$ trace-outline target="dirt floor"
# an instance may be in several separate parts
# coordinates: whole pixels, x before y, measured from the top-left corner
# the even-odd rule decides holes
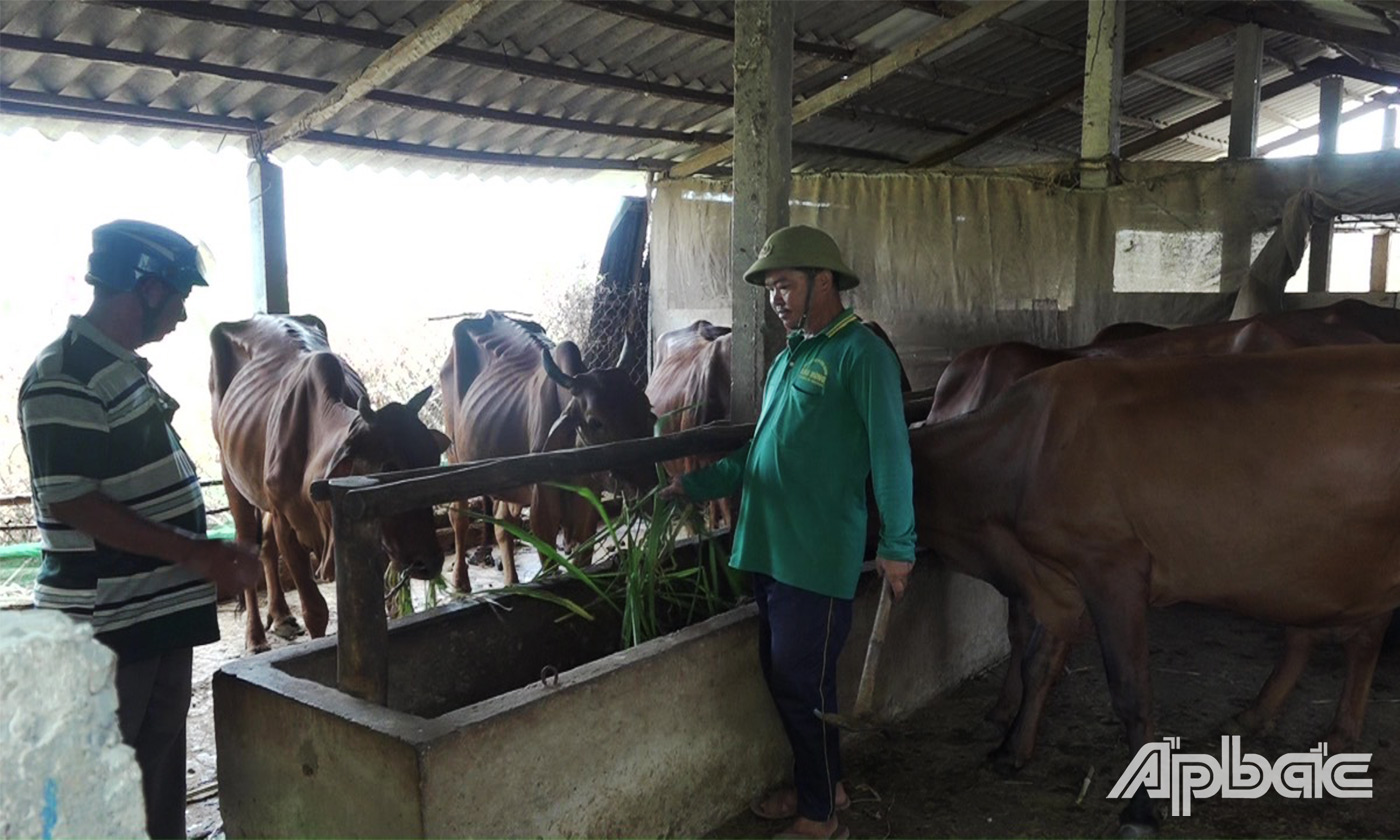
[[[1115,836],[1121,803],[1104,797],[1129,760],[1121,726],[1111,711],[1097,646],[1088,640],[1075,649],[1066,673],[1050,698],[1034,761],[1017,775],[1006,779],[990,769],[984,756],[999,743],[996,731],[981,718],[996,697],[1004,665],[996,667],[885,731],[847,744],[847,778],[855,803],[841,818],[855,837],[1079,837]],[[1267,675],[1280,648],[1281,634],[1275,629],[1199,607],[1181,606],[1153,613],[1150,634],[1159,736],[1181,735],[1182,751],[1218,754],[1221,723],[1248,704]],[[1400,837],[1400,649],[1384,653],[1376,677],[1365,732],[1357,751],[1372,753],[1373,799],[1292,801],[1271,793],[1258,800],[1198,800],[1190,818],[1163,817],[1163,837]],[[219,608],[223,642],[195,650],[195,693],[189,722],[189,836],[222,838],[218,806],[210,679],[221,664],[242,654],[243,620],[230,603]],[[1269,757],[1312,748],[1327,728],[1341,684],[1342,664],[1339,647],[1321,646],[1273,735],[1244,739],[1244,750]],[[765,837],[782,828],[744,813],[711,834],[718,838]],[[499,571],[472,567],[474,589],[500,585]],[[331,605],[334,632],[334,585],[321,587]]]
[[[1087,640],[1074,651],[1067,671],[1050,698],[1033,762],[1012,778],[991,771],[984,756],[1000,742],[997,733],[982,718],[999,691],[1004,663],[887,730],[849,745],[845,761],[854,806],[842,816],[853,837],[1115,837],[1121,802],[1104,798],[1129,761],[1122,727],[1112,712],[1097,645]],[[1181,736],[1181,752],[1218,754],[1222,723],[1248,704],[1270,671],[1283,637],[1278,630],[1196,606],[1178,606],[1152,614],[1150,637],[1158,737]],[[1171,818],[1163,807],[1163,837],[1400,837],[1400,653],[1398,649],[1382,654],[1363,738],[1355,751],[1372,754],[1373,799],[1290,800],[1272,793],[1256,800],[1196,800],[1191,817]],[[1327,730],[1340,689],[1343,666],[1339,647],[1321,646],[1273,735],[1244,738],[1243,750],[1275,759],[1282,753],[1309,751]],[[782,828],[744,813],[710,835],[717,838],[765,837]]]
[[[188,836],[192,838],[223,838],[223,822],[219,811],[212,692],[212,676],[223,664],[243,655],[245,615],[232,602],[219,605],[220,642],[195,648],[193,693],[187,735],[187,800],[186,819]],[[502,586],[502,573],[496,569],[470,566],[473,592]],[[516,552],[517,570],[523,580],[527,580],[538,571],[538,557],[531,550],[518,547]],[[329,634],[336,632],[335,583],[325,583],[319,587],[330,608]],[[424,606],[424,592],[421,583],[414,583],[414,601],[420,608]],[[287,641],[269,634],[268,639],[274,650],[299,641]],[[288,600],[294,614],[299,615],[299,602],[295,590],[288,591]],[[444,568],[444,576],[450,579],[451,557]],[[448,596],[440,595],[439,604]]]

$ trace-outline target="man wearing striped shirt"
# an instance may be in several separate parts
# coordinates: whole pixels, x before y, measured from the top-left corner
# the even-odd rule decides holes
[[[207,286],[197,248],[173,230],[143,222],[121,220],[95,228],[87,281],[94,286],[94,301],[85,316],[71,318],[64,334],[41,352],[25,376],[19,394],[19,414],[44,558],[35,586],[34,603],[91,623],[96,638],[116,652],[120,726],[125,741],[135,749],[142,772],[149,834],[153,837],[185,837],[185,730],[191,694],[193,646],[218,640],[214,584],[236,591],[255,582],[260,567],[255,549],[207,539],[204,505],[195,470],[170,422],[177,405],[148,375],[149,363],[133,350],[166,337],[185,316],[184,302],[193,286]]]

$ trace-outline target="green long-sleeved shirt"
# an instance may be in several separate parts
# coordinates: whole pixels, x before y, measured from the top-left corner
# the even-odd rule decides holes
[[[853,598],[865,547],[867,515],[865,479],[870,476],[883,523],[877,554],[888,560],[913,562],[915,544],[910,447],[903,409],[898,362],[893,352],[848,309],[819,334],[808,338],[794,332],[768,372],[758,424],[752,441],[712,466],[685,475],[683,485],[689,497],[702,501],[743,492],[730,565],[741,570],[766,574],[783,583],[834,597]]]

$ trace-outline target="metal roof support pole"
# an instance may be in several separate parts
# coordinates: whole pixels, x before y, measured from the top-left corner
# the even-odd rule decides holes
[[[289,301],[284,195],[282,169],[263,155],[253,158],[248,170],[249,203],[253,252],[254,286],[254,310],[271,314],[286,314],[290,312]]]
[[[755,422],[760,408],[763,379],[783,340],[781,327],[767,305],[766,295],[743,281],[743,274],[754,261],[769,233],[788,224],[791,187],[791,159],[794,7],[791,0],[763,0],[735,4],[733,194],[731,233],[732,284],[731,299],[733,337],[731,399],[733,423]]]
[[[1343,93],[1343,78],[1339,76],[1327,76],[1320,83],[1318,156],[1336,155],[1338,129],[1340,124]],[[1328,292],[1330,265],[1330,253],[1334,222],[1330,219],[1313,225],[1310,234],[1310,252],[1308,278],[1308,292]]]
[[[1085,61],[1080,166],[1080,185],[1087,188],[1105,188],[1115,181],[1109,166],[1119,155],[1121,96],[1124,60],[1124,22],[1126,14],[1126,0],[1089,0]]]
[[[1236,30],[1233,85],[1231,102],[1228,157],[1232,159],[1243,159],[1255,156],[1257,141],[1263,50],[1263,36],[1261,28],[1256,24],[1246,24]]]

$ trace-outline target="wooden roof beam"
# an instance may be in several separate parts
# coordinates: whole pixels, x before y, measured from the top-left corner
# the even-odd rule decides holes
[[[1393,56],[1400,56],[1400,40],[1393,35],[1313,20],[1302,16],[1258,5],[1226,3],[1219,5],[1207,13],[1212,17],[1237,23],[1256,23],[1265,28],[1294,34],[1324,42],[1348,46]]]
[[[1126,159],[1173,139],[1184,135],[1204,125],[1229,116],[1231,111],[1231,101],[1227,99],[1222,102],[1197,114],[1178,121],[1152,134],[1123,145],[1120,151],[1121,158]],[[1309,66],[1300,72],[1262,86],[1260,90],[1260,102],[1311,83],[1332,72],[1323,66]]]
[[[793,106],[793,125],[800,124],[868,89],[904,67],[949,44],[1011,8],[1019,0],[985,0],[963,14],[931,31],[900,46],[878,61]],[[729,141],[709,147],[693,157],[673,167],[668,174],[673,178],[687,177],[728,160],[733,154],[733,142]]]
[[[259,132],[249,140],[249,152],[255,157],[262,157],[279,147],[321,127],[347,106],[364,97],[455,36],[489,4],[491,0],[457,0],[450,7],[403,38],[358,73],[285,122]]]
[[[509,72],[522,76],[574,84],[584,87],[620,90],[668,99],[722,107],[732,107],[732,95],[726,92],[697,89],[557,65],[486,49],[477,49],[454,44],[443,44],[431,53],[433,58]],[[379,49],[391,49],[400,38],[387,32],[256,11],[242,8],[189,0],[102,0],[105,4],[200,22],[210,22],[256,30],[274,31]]]
[[[1370,113],[1395,105],[1400,105],[1400,94],[1379,94],[1366,103],[1341,114],[1339,123],[1344,124]],[[1280,148],[1318,135],[1321,127],[1321,122],[1303,130],[1260,146],[1256,152],[1261,157]]]
[[[734,42],[735,32],[733,27],[689,15],[671,12],[630,0],[571,0],[577,5],[681,31],[730,42]],[[851,63],[860,60],[855,51],[849,48],[795,38],[793,46],[794,52],[822,57],[830,60]]]
[[[0,113],[13,113],[44,117],[128,124],[228,134],[249,135],[269,127],[267,123],[243,118],[214,116],[123,103],[107,102],[4,88],[0,88]],[[466,150],[352,136],[317,130],[309,132],[299,139],[304,142],[466,163],[579,170],[663,171],[670,165],[669,161],[649,159],[615,159],[547,156]]]
[[[1083,79],[1077,76],[1074,80],[1054,90],[1044,99],[1019,110],[985,129],[959,141],[931,152],[912,163],[910,168],[928,168],[943,164],[1006,133],[1048,112],[1070,103],[1083,94]],[[1123,74],[1125,77],[1170,57],[1187,51],[1223,35],[1233,29],[1233,24],[1223,21],[1208,21],[1159,38],[1125,59]]]

